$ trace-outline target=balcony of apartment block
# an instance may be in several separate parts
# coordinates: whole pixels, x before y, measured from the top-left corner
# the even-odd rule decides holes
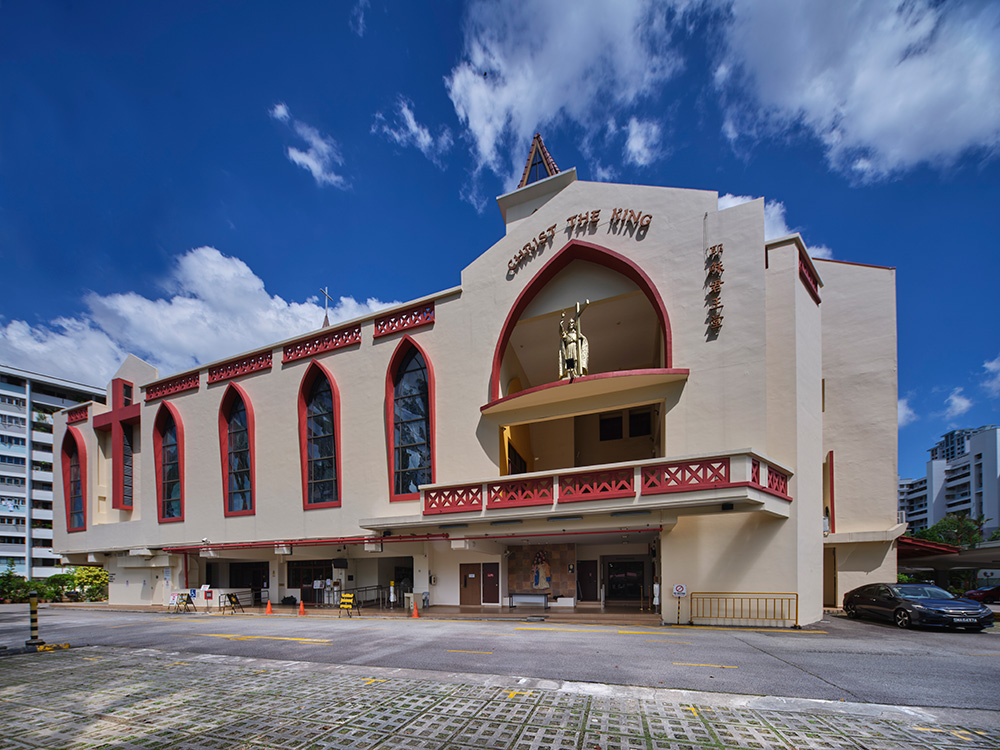
[[[32,432],[32,440],[33,444],[38,445],[53,446],[53,437],[52,433],[33,429]]]
[[[0,543],[0,555],[5,557],[17,555],[23,556],[25,551],[25,545],[22,543],[17,544],[5,543]]]
[[[53,512],[51,508],[48,509],[36,508],[32,510],[32,519],[39,521],[53,521]]]
[[[26,393],[26,390],[24,386],[18,386],[3,382],[0,382],[0,394],[14,395],[20,397],[25,397]]]
[[[578,516],[604,514],[625,515],[638,511],[675,511],[685,514],[712,514],[732,512],[761,511],[776,517],[788,517],[792,498],[789,494],[790,470],[750,450],[741,450],[721,454],[640,460],[511,475],[455,484],[425,485],[420,490],[422,521],[501,521],[506,518],[545,518],[553,514]]]

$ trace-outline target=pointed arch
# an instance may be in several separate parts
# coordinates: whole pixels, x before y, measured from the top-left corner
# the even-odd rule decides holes
[[[66,517],[66,526],[67,532],[85,531],[87,527],[87,515],[88,493],[87,470],[88,466],[85,442],[81,433],[75,427],[67,427],[61,446],[62,480]]]
[[[342,504],[341,481],[340,398],[338,386],[331,372],[319,362],[311,361],[301,381],[297,401],[299,444],[303,510],[338,507]],[[321,389],[324,382],[330,395],[329,412],[325,410],[325,398]],[[311,418],[319,432],[309,430]],[[322,477],[321,483],[317,481],[317,470]],[[312,457],[313,471],[310,476],[310,463]],[[310,493],[311,482],[314,489]],[[327,432],[327,419],[330,423]]]
[[[224,513],[225,517],[255,514],[256,501],[255,478],[255,435],[254,414],[252,404],[246,392],[236,383],[229,383],[221,401],[219,411],[219,431]]]
[[[390,501],[419,500],[419,492],[412,489],[415,482],[419,484],[434,483],[436,474],[435,467],[436,442],[435,389],[432,363],[422,348],[409,335],[404,335],[390,361],[386,376],[385,410]],[[406,425],[413,425],[416,432],[423,430],[424,441],[422,450],[426,453],[417,468],[401,467],[396,459],[403,456],[402,446],[397,444],[397,429],[406,429],[397,417],[397,397],[402,407],[404,396],[397,393],[397,386],[409,367],[416,360],[423,364],[426,380],[426,389],[422,399],[415,402],[423,407],[424,423],[422,427],[416,423],[421,420],[407,420]],[[420,373],[411,370],[407,377],[418,381]]]
[[[158,409],[153,425],[153,436],[157,513],[159,523],[183,522],[185,509],[185,452],[183,423],[178,410],[172,403],[164,401]]]
[[[630,259],[618,253],[595,244],[578,240],[571,240],[558,251],[535,275],[522,290],[508,314],[498,339],[493,361],[489,390],[489,402],[506,395],[501,392],[500,371],[504,354],[514,329],[523,312],[538,293],[561,271],[575,260],[583,260],[603,266],[628,278],[642,291],[652,306],[661,327],[665,369],[672,367],[671,332],[666,309],[657,289],[645,272]]]

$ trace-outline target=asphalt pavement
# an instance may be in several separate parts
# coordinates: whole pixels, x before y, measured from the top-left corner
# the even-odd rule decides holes
[[[0,657],[0,738],[18,738],[11,747],[284,747],[543,748],[850,747],[1000,747],[1000,634],[908,630],[831,616],[809,629],[786,630],[462,620],[343,618],[314,611],[305,617],[96,611],[41,608],[39,633],[49,646],[70,645],[70,649]],[[21,647],[28,635],[26,606],[0,606],[0,646]],[[530,711],[502,692],[506,687],[537,692]],[[473,699],[475,710],[457,713],[433,696]],[[373,684],[393,698],[374,702],[350,697]],[[35,736],[51,719],[69,734]],[[565,698],[573,711],[539,710]],[[286,738],[273,737],[276,721],[289,730]],[[349,728],[374,734],[344,739]],[[180,722],[160,728],[161,715]],[[403,710],[395,724],[385,710]],[[226,725],[232,733],[229,744],[219,734]],[[271,676],[263,683],[253,675],[259,670]],[[89,728],[77,737],[70,726]],[[126,734],[110,732],[116,721]]]

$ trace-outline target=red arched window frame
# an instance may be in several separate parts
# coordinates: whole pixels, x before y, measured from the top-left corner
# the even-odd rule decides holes
[[[153,436],[155,471],[157,514],[159,523],[183,522],[185,511],[185,468],[184,431],[179,412],[174,405],[168,402],[163,402],[158,410],[154,421]],[[167,425],[168,417],[172,420],[175,428],[177,447],[179,481],[180,495],[180,514],[176,517],[165,517],[164,512],[164,489],[163,440]]]
[[[68,427],[62,443],[61,452],[62,480],[66,517],[66,527],[68,532],[85,531],[87,526],[88,487],[87,474],[88,465],[85,442],[82,435],[76,428]],[[83,521],[81,525],[73,526],[71,505],[72,499],[72,486],[71,467],[74,454],[77,458],[79,470]]]
[[[238,384],[230,383],[221,401],[219,412],[219,432],[224,514],[226,517],[254,515],[256,507],[255,454],[255,439],[254,414],[252,404],[247,394]],[[229,510],[229,418],[232,409],[237,400],[242,401],[246,414],[249,451],[250,499],[250,508],[246,510]]]
[[[340,413],[340,395],[336,382],[330,371],[320,363],[312,361],[301,381],[297,403],[303,510],[322,508],[340,507],[342,503],[342,491]],[[319,377],[325,378],[330,387],[333,404],[333,424],[336,488],[336,497],[334,501],[315,503],[309,503],[308,417],[307,408],[309,393]]]
[[[670,369],[672,360],[670,323],[662,298],[647,274],[630,259],[616,252],[592,243],[572,239],[546,263],[525,286],[509,312],[502,329],[495,351],[490,383],[490,400],[495,400],[507,394],[501,393],[500,372],[504,354],[515,326],[526,308],[543,287],[574,260],[588,261],[605,267],[624,276],[637,285],[651,303],[660,324],[663,338],[664,367]]]
[[[389,498],[391,502],[419,500],[419,492],[396,494],[395,489],[395,426],[394,411],[395,379],[399,368],[411,350],[415,349],[421,356],[427,371],[428,385],[428,418],[429,444],[431,456],[430,472],[432,484],[436,479],[436,432],[435,379],[432,363],[424,350],[409,335],[404,335],[391,358],[386,377],[385,413],[386,425],[389,491]]]

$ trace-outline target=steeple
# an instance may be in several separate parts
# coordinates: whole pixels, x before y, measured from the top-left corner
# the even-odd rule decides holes
[[[533,138],[525,168],[518,188],[522,188],[529,184],[552,176],[561,173],[545,146],[540,134],[536,133]]]

